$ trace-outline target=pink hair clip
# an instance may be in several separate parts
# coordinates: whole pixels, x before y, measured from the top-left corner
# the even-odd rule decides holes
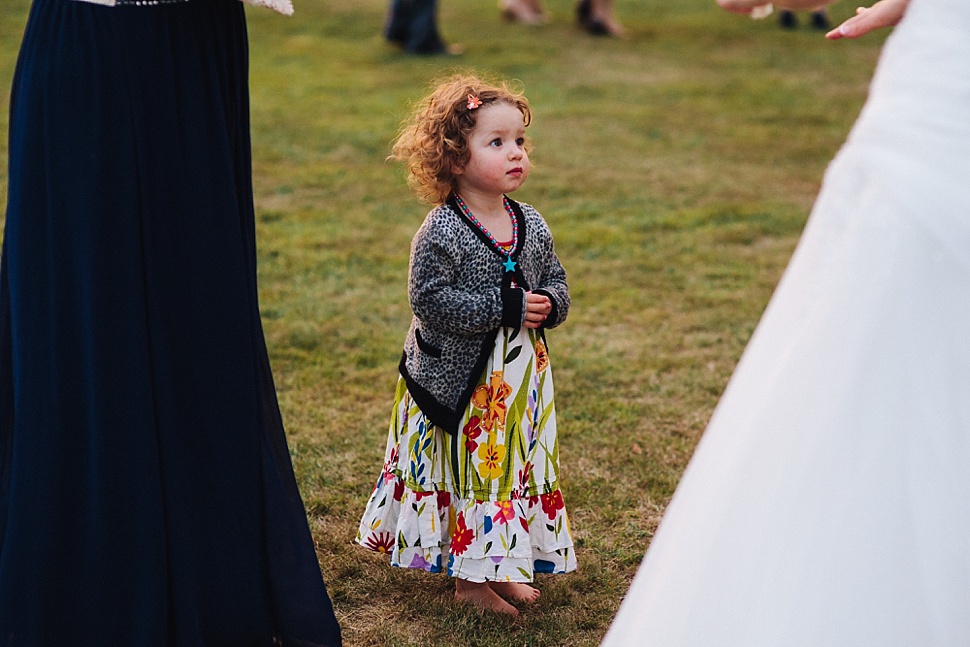
[[[467,94],[467,108],[470,110],[474,110],[482,105],[482,101],[477,97],[471,94]]]

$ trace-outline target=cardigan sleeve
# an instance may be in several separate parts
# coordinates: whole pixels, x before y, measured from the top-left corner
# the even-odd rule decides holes
[[[541,224],[540,241],[542,264],[541,276],[538,284],[532,292],[548,296],[552,304],[552,310],[541,328],[553,328],[564,322],[568,314],[571,302],[566,277],[566,272],[555,251],[553,238],[544,220],[540,220]]]
[[[524,315],[524,293],[521,289],[494,287],[479,291],[473,291],[460,286],[459,271],[462,255],[454,234],[439,226],[439,221],[427,220],[412,240],[409,276],[409,300],[413,313],[423,323],[455,335],[466,336],[482,334],[502,326],[520,326]]]

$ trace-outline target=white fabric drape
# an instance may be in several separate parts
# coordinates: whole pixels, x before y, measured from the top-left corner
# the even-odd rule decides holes
[[[965,0],[912,0],[906,17],[887,41],[865,106],[846,144],[831,164],[802,239],[686,471],[604,645],[710,646],[857,646],[970,645],[970,133],[970,3]]]

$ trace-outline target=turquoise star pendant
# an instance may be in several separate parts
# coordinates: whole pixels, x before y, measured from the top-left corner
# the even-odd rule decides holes
[[[512,257],[508,257],[503,263],[506,272],[514,272],[516,267],[517,263],[510,258]]]

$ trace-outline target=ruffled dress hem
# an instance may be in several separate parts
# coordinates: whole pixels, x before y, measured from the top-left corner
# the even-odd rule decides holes
[[[533,582],[537,573],[560,574],[576,570],[577,564],[566,511],[558,483],[513,492],[509,500],[493,501],[459,497],[444,489],[416,491],[408,487],[403,476],[392,469],[384,469],[362,517],[367,521],[361,523],[356,541],[363,547],[376,552],[389,554],[391,566],[424,570],[431,573],[445,572],[450,576],[474,582],[496,581]]]

